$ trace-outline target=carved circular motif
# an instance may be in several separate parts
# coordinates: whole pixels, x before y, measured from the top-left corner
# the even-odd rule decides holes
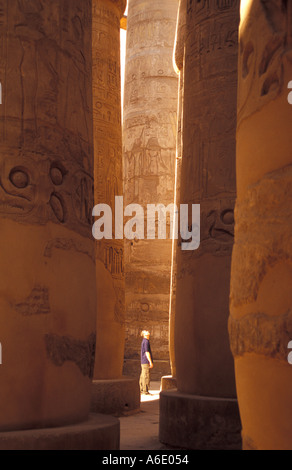
[[[12,184],[16,187],[20,189],[22,189],[28,186],[29,182],[29,177],[25,170],[17,167],[12,169],[9,175],[9,179]]]
[[[141,303],[141,309],[143,312],[147,312],[149,311],[149,307],[150,308],[148,303]]]
[[[230,225],[234,224],[234,211],[232,210],[225,210],[221,215],[221,219],[226,225]]]
[[[63,182],[63,174],[61,170],[57,167],[53,167],[50,172],[50,176],[53,183],[53,184],[57,185],[61,185]]]
[[[50,169],[50,177],[53,184],[58,186],[62,184],[64,180],[64,177],[67,172],[65,168],[59,163],[57,162],[53,162]]]
[[[62,199],[59,194],[53,193],[50,198],[50,205],[55,215],[59,222],[64,223],[65,219],[65,212]]]

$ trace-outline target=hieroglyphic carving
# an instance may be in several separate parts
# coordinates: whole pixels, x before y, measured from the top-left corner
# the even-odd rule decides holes
[[[128,26],[125,83],[123,141],[125,196],[125,203],[153,204],[162,204],[166,206],[174,202],[177,112],[178,78],[173,68],[173,53],[178,5],[178,0],[163,0],[159,2],[129,0],[128,5]],[[126,319],[128,339],[125,354],[126,360],[131,357],[133,349],[138,347],[139,337],[131,333],[133,329],[132,322],[137,322],[142,330],[146,321],[151,332],[152,342],[160,344],[157,350],[157,359],[169,358],[167,340],[170,282],[171,251],[172,245],[171,240],[164,240],[159,246],[156,259],[149,260],[149,250],[154,253],[156,240],[149,246],[146,241],[140,240],[138,244],[125,241],[126,304]],[[166,338],[163,344],[159,341],[157,323],[165,328]],[[169,373],[169,369],[164,372]]]
[[[70,361],[76,364],[76,365],[84,376],[87,376],[92,379],[93,375],[94,362],[96,338],[95,333],[92,333],[87,340],[80,340],[67,336],[60,336],[53,334],[46,334],[44,337],[48,359],[49,358],[55,366],[60,367],[67,361]]]
[[[92,42],[93,64],[93,119],[94,141],[94,204],[108,204],[112,211],[112,220],[115,221],[115,196],[123,196],[122,155],[121,103],[120,50],[120,21],[126,6],[126,0],[93,0],[93,27]],[[101,379],[120,376],[122,372],[123,356],[119,353],[123,350],[124,340],[124,328],[125,296],[124,283],[124,253],[123,240],[115,238],[115,233],[113,229],[113,239],[103,239],[96,242],[97,288],[98,292],[97,307],[97,322],[100,327],[100,341],[96,353],[95,378]],[[114,330],[112,342],[102,339],[110,336]],[[107,357],[110,367],[103,363],[103,357]],[[102,328],[107,328],[107,333],[103,334]]]
[[[86,0],[86,8],[80,12],[77,2],[71,2],[70,8],[66,0],[62,2],[59,9],[55,8],[55,2],[47,2],[40,0],[36,2],[19,0],[10,2],[6,5],[0,3],[0,27],[2,32],[0,42],[0,77],[4,92],[4,104],[0,110],[1,153],[6,157],[1,161],[0,176],[0,211],[2,216],[9,217],[29,223],[45,223],[49,220],[57,223],[61,223],[87,236],[91,234],[91,219],[89,215],[93,206],[92,151],[91,94],[86,82],[90,74],[90,37],[88,25],[92,17],[88,15],[90,3]],[[56,37],[60,37],[60,41],[56,42]]]
[[[180,43],[180,51],[183,51],[183,90],[182,131],[183,139],[181,165],[180,190],[178,199],[180,204],[200,204],[200,224],[201,242],[197,250],[187,252],[177,248],[177,267],[175,297],[176,301],[174,341],[177,385],[180,391],[196,395],[228,397],[235,396],[235,386],[233,360],[230,348],[227,327],[229,308],[230,267],[234,235],[234,208],[236,192],[235,158],[236,151],[237,71],[238,54],[237,33],[239,22],[239,2],[226,2],[213,0],[199,1],[189,0],[187,6],[186,31],[184,37],[184,49]],[[207,344],[211,337],[221,354],[217,354],[210,350],[206,355],[202,352],[203,344]],[[178,247],[182,241],[178,238]]]
[[[201,12],[207,9],[212,9],[212,7],[220,11],[228,10],[229,9],[239,4],[239,0],[188,0],[187,9],[188,13],[193,12],[197,15]]]
[[[36,315],[48,314],[51,312],[49,300],[49,291],[47,287],[40,286],[36,286],[32,291],[30,295],[22,302],[20,302],[15,305],[15,310],[19,313],[25,316]]]
[[[112,208],[114,219],[115,197],[123,194],[122,165],[121,120],[120,59],[119,43],[121,8],[125,8],[125,2],[93,2],[93,105],[94,127],[95,157],[94,161],[95,173],[94,198],[95,204],[106,203]],[[123,280],[123,241],[115,240],[116,241],[104,240],[97,243],[97,258],[101,260],[115,279]]]
[[[94,205],[93,196],[93,177],[82,169],[76,171],[76,166],[71,162],[63,162],[37,159],[35,155],[26,153],[25,159],[20,152],[10,152],[9,158],[0,161],[0,212],[2,217],[12,217],[16,220],[27,223],[45,224],[48,220],[65,225],[86,236],[90,236],[92,223],[91,213]],[[5,156],[10,151],[6,149]]]
[[[238,307],[257,300],[260,285],[269,270],[278,262],[292,259],[291,227],[291,203],[288,197],[292,183],[292,166],[290,165],[268,174],[257,183],[249,188],[244,199],[237,203],[235,211],[237,223],[237,242],[234,247],[233,254],[233,262],[237,264],[232,277],[231,292],[231,303],[232,307]],[[273,218],[271,223],[271,213]]]
[[[89,246],[87,242],[83,242],[80,240],[75,240],[67,238],[55,238],[48,241],[46,246],[44,250],[44,257],[51,258],[53,254],[53,250],[59,249],[57,250],[69,251],[71,250],[75,252],[83,254],[89,257],[93,262],[95,259],[95,251],[93,245]]]
[[[290,311],[285,314],[278,316],[270,316],[263,313],[252,313],[243,317],[240,320],[230,317],[229,322],[230,345],[234,357],[241,356],[247,353],[253,353],[278,359],[287,362],[287,346],[292,336],[292,312]]]
[[[173,147],[171,147],[172,141],[169,142],[169,147],[166,148],[160,144],[158,136],[146,138],[147,128],[145,133],[143,128],[142,133],[140,137],[135,140],[130,150],[124,152],[124,157],[125,165],[124,170],[127,177],[126,185],[127,187],[127,200],[133,202],[141,202],[141,194],[143,198],[147,203],[160,201],[163,194],[172,194],[174,183],[174,162]],[[159,136],[159,121],[155,122],[155,130],[156,128]],[[163,129],[161,134],[163,137]]]
[[[13,389],[10,380],[1,375],[1,402],[5,394],[7,405],[1,409],[0,430],[26,429],[32,427],[61,426],[65,423],[86,420],[90,404],[91,381],[81,376],[78,366],[85,376],[92,376],[95,338],[87,338],[95,329],[96,290],[94,284],[95,263],[91,221],[89,215],[93,205],[93,170],[91,56],[91,0],[0,0],[0,80],[3,92],[0,108],[0,210],[2,254],[0,315],[2,323],[2,336],[9,351],[6,362],[7,370],[16,377],[17,384]],[[70,366],[69,376],[53,366],[51,361],[60,367],[64,361],[74,361],[78,367]],[[75,331],[80,331],[80,340],[71,338]],[[58,404],[55,399],[56,384],[58,384]],[[74,400],[74,390],[79,396]]]
[[[235,201],[235,141],[237,74],[237,34],[239,19],[239,2],[206,1],[204,2],[189,2],[189,8],[195,9],[196,15],[192,16],[188,14],[188,25],[189,34],[186,38],[186,53],[188,59],[186,63],[185,78],[188,82],[184,92],[184,135],[190,135],[184,142],[183,169],[185,181],[181,191],[182,203],[201,203],[201,245],[194,255],[195,257],[209,250],[219,253],[217,244],[221,245],[221,253],[231,254],[233,240],[234,224],[233,212]],[[208,119],[202,118],[202,109],[208,109]],[[228,87],[226,87],[226,74],[228,74]]]
[[[291,449],[291,403],[288,384],[291,378],[288,355],[292,332],[291,296],[292,262],[292,225],[291,210],[292,188],[291,126],[291,110],[287,101],[287,88],[292,72],[291,14],[292,3],[285,0],[242,2],[241,21],[239,31],[240,55],[239,59],[237,149],[237,199],[235,211],[235,241],[232,259],[229,330],[231,347],[235,360],[238,399],[241,415],[243,445],[244,449]]]
[[[121,278],[124,273],[124,256],[123,247],[121,244],[117,244],[116,246],[111,243],[104,244],[104,256],[103,260],[105,266],[109,271],[113,277]]]
[[[291,42],[290,33],[291,35],[291,6],[290,2],[279,0],[271,2],[262,0],[252,3],[250,9],[248,23],[244,25],[245,31],[244,37],[241,35],[240,44],[239,75],[241,78],[241,86],[239,90],[238,100],[239,106],[238,120],[239,122],[260,109],[268,102],[276,98],[286,84],[283,83],[283,63],[284,57],[288,55],[291,59],[291,50],[285,46]],[[254,25],[256,22],[257,28],[262,32],[260,37],[254,37]]]

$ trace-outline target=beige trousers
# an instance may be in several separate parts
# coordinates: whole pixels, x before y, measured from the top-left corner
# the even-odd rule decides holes
[[[150,386],[150,365],[148,364],[141,364],[140,386],[140,391],[141,393],[145,393],[149,392]]]

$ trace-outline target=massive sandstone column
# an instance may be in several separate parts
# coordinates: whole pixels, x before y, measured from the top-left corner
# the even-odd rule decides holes
[[[211,1],[187,2],[187,11],[184,59],[183,124],[183,150],[180,186],[180,204],[201,204],[201,245],[196,251],[183,251],[179,243],[177,249],[177,273],[175,327],[175,351],[177,392],[162,392],[161,397],[160,438],[162,442],[197,449],[235,448],[240,445],[240,425],[236,398],[233,361],[229,346],[228,329],[230,269],[233,240],[233,213],[235,197],[235,145],[236,113],[239,1]]]
[[[128,6],[128,20],[123,133],[125,197],[125,204],[138,203],[144,208],[146,237],[146,216],[147,204],[173,204],[174,194],[176,143],[176,127],[178,80],[172,65],[173,47],[175,34],[178,0],[130,0]],[[156,235],[156,240],[136,239],[126,242],[125,249],[126,295],[126,328],[125,371],[133,371],[132,363],[136,374],[140,372],[140,330],[146,328],[151,331],[151,346],[154,354],[155,366],[150,374],[158,379],[164,374],[170,373],[168,346],[170,277],[172,245],[171,240],[158,240]]]
[[[91,73],[91,1],[83,0],[21,1],[0,2],[0,74],[2,97],[0,108],[0,216],[1,220],[0,243],[1,248],[0,287],[0,339],[2,347],[2,363],[0,367],[0,431],[5,431],[62,426],[86,420],[89,414],[95,347],[96,313],[96,295],[94,241],[91,233],[93,198],[92,108]],[[17,433],[0,432],[0,448],[17,444]],[[65,445],[60,435],[57,444],[52,433],[49,441],[35,442],[35,446]],[[35,435],[21,434],[21,445],[25,446]],[[68,437],[75,430],[74,426],[67,430]]]
[[[126,8],[126,0],[93,0],[93,105],[94,139],[94,169],[95,183],[94,200],[95,204],[108,204],[112,210],[113,222],[115,221],[115,196],[123,196],[122,145],[121,112],[120,42],[120,20]],[[133,407],[139,407],[139,393],[138,384],[122,378],[124,354],[125,326],[125,293],[124,270],[124,246],[123,233],[118,240],[118,235],[115,231],[115,224],[113,225],[112,239],[104,239],[96,243],[97,308],[97,339],[95,360],[93,396],[93,410],[107,412],[122,412]],[[131,390],[134,385],[135,390]]]
[[[179,208],[180,182],[181,176],[181,168],[183,148],[183,93],[184,89],[183,85],[184,63],[185,42],[186,24],[187,0],[180,0],[178,11],[173,61],[174,61],[174,66],[179,78],[178,89],[178,102],[177,125],[176,155],[174,193],[174,202],[177,208]],[[175,312],[176,290],[177,264],[176,260],[177,254],[177,240],[174,238],[172,242],[172,256],[171,279],[170,294],[169,317],[169,354],[170,360],[171,376],[163,376],[161,382],[161,389],[164,390],[172,388],[176,388],[176,373],[175,350]],[[179,216],[177,212],[175,216],[178,222]]]
[[[235,361],[237,390],[243,429],[243,449],[292,450],[292,407],[291,403],[292,369],[287,359],[289,353],[288,344],[292,339],[292,225],[291,212],[292,190],[292,135],[291,131],[292,115],[291,84],[292,76],[292,3],[278,0],[273,2],[255,1],[243,1],[241,8],[239,74],[237,147],[237,189],[235,244],[232,257],[230,339]]]

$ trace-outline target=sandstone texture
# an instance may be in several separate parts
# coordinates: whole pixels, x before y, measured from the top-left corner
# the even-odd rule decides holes
[[[231,258],[234,234],[234,208],[236,192],[235,173],[235,153],[239,1],[215,1],[189,2],[181,0],[178,19],[175,55],[176,67],[180,74],[179,103],[176,199],[181,204],[200,204],[200,246],[195,250],[182,251],[182,240],[180,236],[173,251],[176,262],[176,282],[172,284],[172,309],[175,304],[174,322],[172,318],[174,357],[177,390],[162,391],[160,395],[160,423],[159,434],[161,442],[191,449],[239,449],[241,445],[241,425],[236,397],[234,367],[228,336],[228,326]],[[188,223],[191,228],[195,220]]]
[[[243,445],[245,449],[274,450],[291,449],[291,437],[292,409],[289,394],[291,387],[291,367],[287,359],[289,353],[288,346],[292,336],[291,296],[292,258],[291,180],[292,174],[291,146],[292,142],[291,131],[292,108],[289,99],[289,84],[291,79],[292,47],[291,31],[292,17],[292,3],[279,1],[270,2],[258,1],[241,8],[239,71],[237,142],[237,198],[235,216],[235,241],[232,259],[231,289],[229,326],[231,346],[235,359],[237,391],[243,429]]]
[[[94,245],[91,233],[91,211],[93,203],[93,170],[91,56],[91,1],[83,0],[21,1],[0,2],[0,67],[2,91],[0,110],[0,214],[1,221],[0,324],[3,357],[0,380],[0,430],[4,431],[65,425],[87,419],[90,405],[96,330],[96,290]]]
[[[147,204],[173,204],[174,198],[178,79],[172,61],[178,4],[177,0],[163,0],[159,2],[155,0],[129,0],[128,5],[128,23],[124,109],[123,145],[125,195],[125,204],[138,203],[143,207],[146,218]],[[150,339],[155,364],[151,374],[159,379],[161,375],[170,373],[169,360],[169,303],[172,244],[168,234],[168,240],[157,239],[152,240],[146,239],[147,234],[145,225],[145,239],[125,240],[126,323],[125,366],[124,370],[129,370],[135,364],[135,374],[140,372],[140,331],[145,328],[152,334]]]
[[[182,251],[178,239],[177,258],[176,304],[175,323],[175,349],[177,380],[179,391],[190,394],[226,398],[235,398],[234,366],[229,344],[228,330],[230,270],[234,231],[234,205],[236,192],[235,173],[235,145],[238,43],[239,1],[204,1],[187,4],[186,31],[183,50],[181,43],[182,38],[178,36],[177,61],[181,68],[182,56],[184,60],[183,93],[183,147],[180,184],[180,203],[189,204],[200,204],[201,241],[198,249],[194,251]],[[186,7],[181,1],[181,10]]]
[[[112,210],[113,221],[115,217],[115,196],[123,196],[121,105],[120,46],[120,20],[125,10],[126,0],[118,2],[111,0],[93,0],[93,20],[92,45],[93,53],[93,117],[94,139],[94,204],[107,204]],[[123,364],[125,332],[125,294],[124,271],[124,243],[123,238],[117,240],[113,228],[112,239],[104,239],[96,241],[97,336],[97,341],[95,361],[94,379],[113,379],[121,377]]]

